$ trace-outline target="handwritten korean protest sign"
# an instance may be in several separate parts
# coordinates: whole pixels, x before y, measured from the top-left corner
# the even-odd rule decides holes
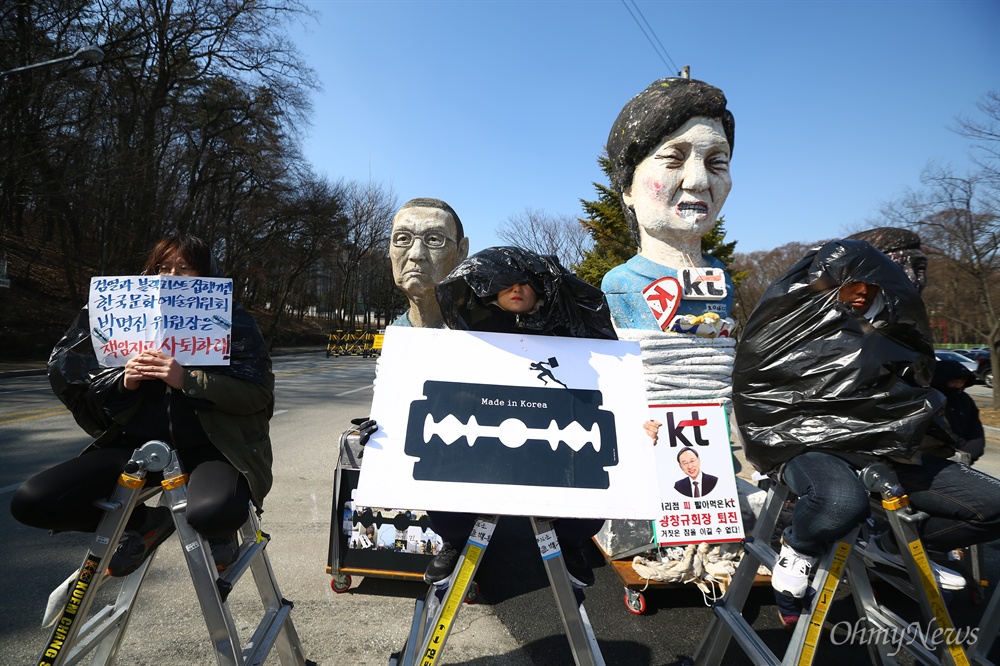
[[[650,416],[661,423],[655,454],[661,499],[660,503],[661,517],[652,524],[657,545],[741,541],[744,533],[731,452],[727,413],[720,403],[691,403],[687,404],[650,405]]]
[[[230,330],[232,326],[233,286],[231,279],[156,275],[140,276],[94,277],[91,281],[89,300],[89,320],[93,345],[99,362],[105,366],[124,366],[129,358],[144,350],[156,349],[174,358],[182,365],[228,365],[230,357]]]

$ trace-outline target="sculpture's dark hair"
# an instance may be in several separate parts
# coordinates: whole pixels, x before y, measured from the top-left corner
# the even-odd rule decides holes
[[[733,115],[727,108],[727,100],[720,89],[698,80],[681,78],[664,78],[656,81],[626,103],[612,127],[606,146],[607,154],[610,161],[612,189],[620,196],[631,186],[635,170],[642,161],[671,134],[693,117],[705,117],[720,120],[732,153],[734,145],[735,123]],[[630,231],[638,247],[640,243],[638,224],[633,210],[621,202]]]

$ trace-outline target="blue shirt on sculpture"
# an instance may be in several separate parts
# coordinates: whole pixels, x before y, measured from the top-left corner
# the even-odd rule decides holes
[[[663,277],[672,277],[679,279],[675,269],[654,262],[637,254],[625,263],[610,270],[603,279],[601,287],[605,294],[617,328],[626,329],[642,329],[661,330],[659,325],[642,292],[649,284]],[[681,299],[674,316],[687,315],[701,315],[708,311],[717,313],[721,318],[729,317],[733,306],[734,285],[722,262],[709,255],[702,255],[708,267],[722,269],[725,275],[727,296],[719,300],[705,300]]]

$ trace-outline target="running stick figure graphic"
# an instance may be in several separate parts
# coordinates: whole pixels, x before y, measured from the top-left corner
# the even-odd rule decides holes
[[[565,388],[569,388],[565,384],[557,379],[553,374],[549,368],[552,368],[558,367],[558,360],[554,357],[550,357],[547,362],[545,361],[541,361],[530,364],[530,369],[539,371],[537,378],[541,379],[543,383],[547,385],[546,377],[551,378],[553,382],[557,383]],[[550,366],[547,368],[544,366]]]

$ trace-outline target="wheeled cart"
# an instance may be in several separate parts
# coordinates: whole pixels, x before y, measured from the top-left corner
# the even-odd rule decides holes
[[[619,578],[624,588],[624,605],[629,612],[636,615],[644,614],[648,606],[643,592],[649,589],[691,589],[692,585],[688,583],[665,582],[641,577],[632,566],[634,556],[641,555],[648,559],[655,559],[658,548],[654,543],[651,521],[619,520],[608,520],[595,537],[594,540],[605,560]],[[753,585],[768,585],[771,581],[769,576],[757,575]]]
[[[332,576],[331,587],[337,593],[344,593],[352,586],[352,575],[401,580],[421,581],[426,567],[441,547],[443,541],[430,528],[429,518],[424,511],[356,506],[352,498],[359,479],[363,448],[359,443],[359,432],[354,426],[342,433],[339,440],[338,463],[334,471],[332,509],[327,571]]]

